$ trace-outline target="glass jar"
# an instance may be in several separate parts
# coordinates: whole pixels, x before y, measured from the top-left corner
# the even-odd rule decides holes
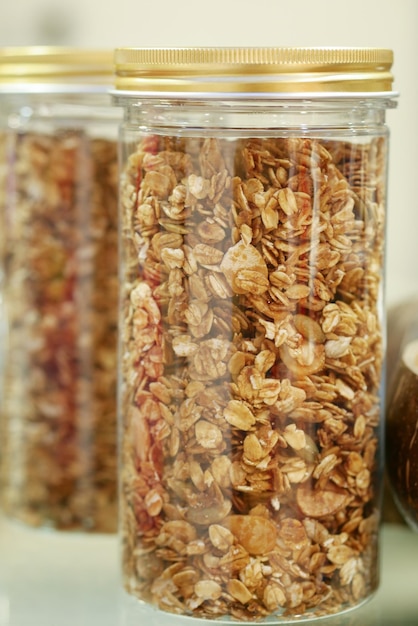
[[[191,617],[276,623],[329,615],[363,603],[378,587],[378,538],[382,468],[381,436],[383,340],[383,292],[388,131],[384,112],[393,105],[391,51],[371,49],[128,49],[116,50],[115,102],[125,110],[121,133],[121,350],[120,354],[121,494],[121,536],[125,586],[129,592],[161,609]]]
[[[0,51],[0,192],[2,285],[6,342],[4,349],[3,396],[0,422],[0,501],[5,514],[28,524],[62,529],[115,532],[117,524],[116,396],[117,312],[117,129],[120,116],[108,93],[112,76],[112,52],[87,50],[35,47],[31,48],[8,48]]]

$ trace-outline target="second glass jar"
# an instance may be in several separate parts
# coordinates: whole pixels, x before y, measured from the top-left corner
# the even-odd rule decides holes
[[[6,515],[30,525],[67,530],[115,532],[117,525],[116,379],[118,286],[117,275],[117,129],[120,115],[108,95],[112,73],[112,52],[63,48],[28,47],[0,50],[0,245],[3,280],[4,361],[2,405],[0,415],[0,503]]]

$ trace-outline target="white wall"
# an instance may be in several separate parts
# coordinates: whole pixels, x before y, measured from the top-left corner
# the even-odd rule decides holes
[[[205,0],[29,0],[3,0],[0,22],[0,45],[65,44],[90,47],[141,46],[202,46],[206,45],[291,46],[376,46],[393,48],[395,55],[395,88],[401,92],[398,109],[387,113],[392,133],[389,184],[388,248],[388,273],[387,290],[389,303],[418,291],[418,203],[414,185],[418,182],[415,145],[418,141],[418,72],[416,64],[418,60],[418,0]]]

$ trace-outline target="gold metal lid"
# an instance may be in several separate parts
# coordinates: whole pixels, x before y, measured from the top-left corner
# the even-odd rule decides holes
[[[364,94],[392,94],[393,77],[391,71],[393,56],[392,50],[376,48],[292,48],[288,47],[266,48],[119,48],[114,52],[116,93],[136,93],[149,95],[174,94],[189,97],[200,94],[217,97],[222,94],[232,97],[286,95],[294,97],[300,96],[334,94],[334,96]]]
[[[59,47],[34,46],[30,47],[14,47],[0,48],[0,92],[33,92],[38,90],[40,85],[53,87],[62,86],[62,90],[74,90],[74,86],[82,86],[85,91],[91,86],[92,91],[97,90],[98,86],[103,85],[108,89],[111,84],[113,75],[113,51]]]

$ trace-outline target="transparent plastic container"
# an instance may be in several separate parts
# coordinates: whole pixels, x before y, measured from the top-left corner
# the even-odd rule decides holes
[[[364,49],[213,49],[117,49],[114,101],[125,109],[121,133],[121,383],[119,413],[121,432],[121,536],[125,588],[141,600],[167,611],[196,618],[276,623],[312,619],[347,610],[371,597],[379,581],[378,543],[382,476],[382,376],[384,356],[383,298],[388,130],[385,123],[386,109],[393,106],[391,51]]]
[[[112,52],[102,51],[36,47],[32,48],[8,48],[0,51],[0,242],[3,281],[2,287],[4,340],[0,431],[0,502],[5,514],[30,525],[72,530],[115,532],[117,525],[116,397],[117,318],[117,129],[120,116],[108,93],[112,74]]]

